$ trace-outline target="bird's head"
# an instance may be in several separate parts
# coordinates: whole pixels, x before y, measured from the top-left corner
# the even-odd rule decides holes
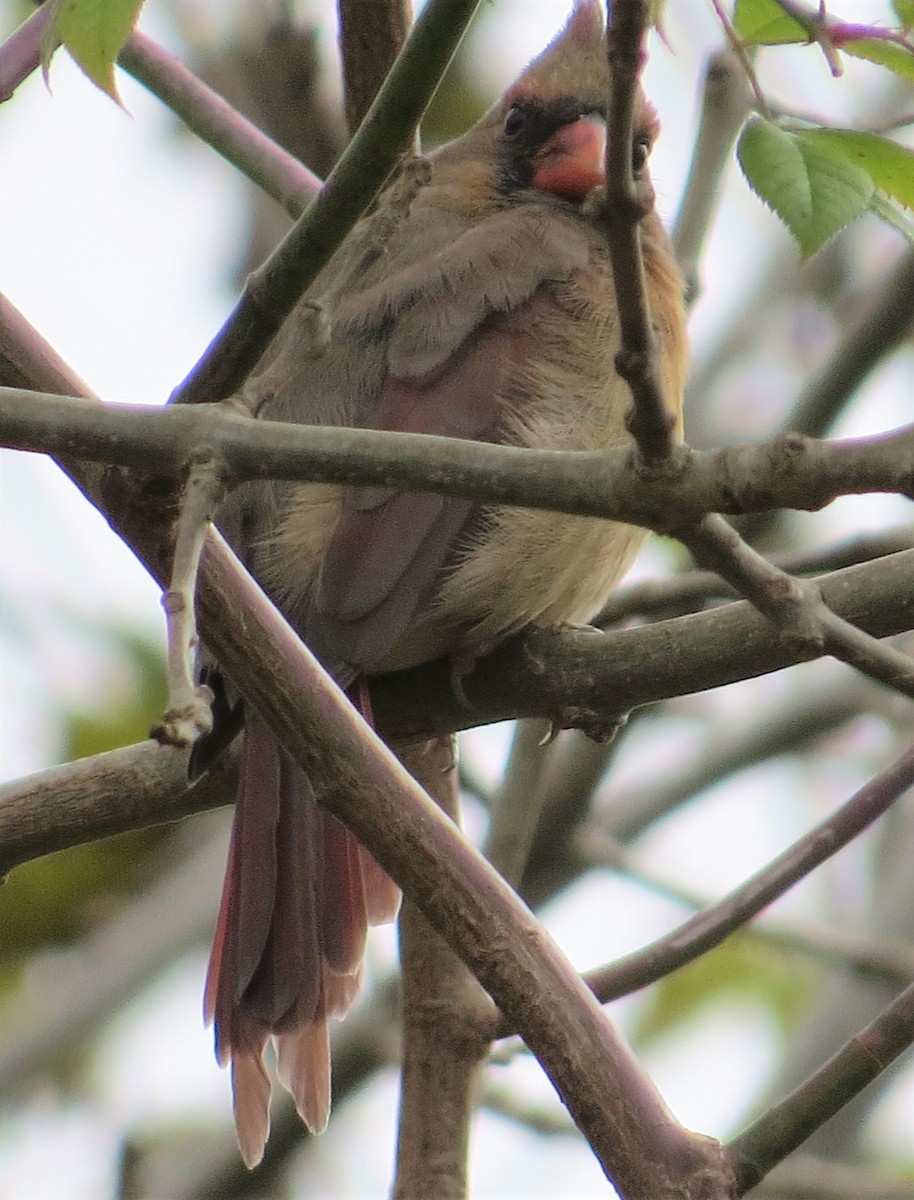
[[[464,180],[482,203],[508,203],[529,197],[532,190],[579,205],[593,188],[603,183],[606,146],[606,111],[610,83],[602,9],[598,0],[577,0],[568,22],[546,49],[535,59],[474,128],[441,152],[440,165],[448,175],[451,162],[465,170]],[[648,155],[658,132],[657,114],[640,93],[635,110],[632,156],[635,173],[645,172]]]

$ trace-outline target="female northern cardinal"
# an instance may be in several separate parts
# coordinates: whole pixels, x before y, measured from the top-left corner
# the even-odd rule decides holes
[[[629,391],[613,369],[619,340],[616,300],[603,232],[583,201],[603,179],[608,72],[600,6],[593,0],[581,0],[563,31],[475,127],[431,156],[430,178],[410,195],[395,183],[351,236],[291,317],[246,388],[246,399],[264,419],[402,430],[552,449],[591,450],[624,442]],[[644,531],[615,523],[381,488],[256,483],[238,490],[219,517],[221,527],[302,637],[344,687],[360,676],[406,667],[457,651],[467,655],[528,624],[587,621],[631,561]],[[270,1084],[261,1053],[271,1035],[277,1042],[279,1078],[290,1091],[309,1130],[326,1124],[331,1093],[327,1017],[344,1013],[358,989],[367,924],[395,916],[397,889],[343,827],[316,806],[313,786],[249,708],[229,864],[207,981],[206,1012],[215,1021],[218,1058],[231,1061],[238,1139],[247,1165],[259,1162],[268,1133]],[[642,223],[645,264],[668,404],[679,413],[686,355],[680,277],[659,220],[652,212]],[[642,175],[658,124],[644,99],[638,105],[632,150],[634,169]],[[314,300],[327,316],[326,337],[314,336]]]

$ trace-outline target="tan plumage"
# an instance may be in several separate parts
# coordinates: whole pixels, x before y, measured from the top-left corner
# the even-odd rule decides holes
[[[432,157],[430,178],[410,196],[396,183],[321,275],[247,385],[245,397],[265,419],[381,427],[552,449],[599,449],[623,443],[630,392],[613,369],[620,333],[604,234],[582,203],[603,169],[594,141],[595,115],[605,110],[608,76],[599,5],[581,0],[564,31],[476,127]],[[455,651],[471,655],[524,625],[586,620],[595,613],[640,546],[644,531],[609,522],[376,488],[258,484],[238,490],[220,517],[220,525],[294,625],[344,687],[363,675],[411,665]],[[310,1129],[323,1128],[329,1108],[328,1015],[342,1015],[358,989],[366,923],[394,915],[397,893],[385,875],[343,828],[317,808],[313,788],[255,714],[247,713],[244,760],[230,861],[207,987],[207,1012],[215,1018],[219,1058],[232,1061],[238,1133],[246,1163],[258,1162],[268,1133],[269,1082],[260,1054],[271,1034],[278,1042],[278,1071]],[[668,402],[679,412],[685,361],[681,281],[659,221],[652,213],[643,222],[647,274]],[[656,135],[655,114],[642,100],[636,119],[636,156]],[[313,300],[319,300],[330,325],[327,339],[314,337]]]

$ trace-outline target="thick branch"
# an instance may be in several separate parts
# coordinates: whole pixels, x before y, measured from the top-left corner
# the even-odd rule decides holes
[[[538,1057],[603,1166],[627,1200],[654,1200],[659,1195],[688,1195],[689,1180],[712,1175],[722,1183],[705,1193],[709,1198],[726,1196],[716,1145],[687,1133],[671,1118],[647,1077],[641,1072],[573,970],[515,894],[465,842],[364,723],[283,620],[225,549],[204,559],[201,622],[207,640],[230,676],[245,680],[245,693],[311,778],[332,777],[336,783],[322,798],[329,809],[361,839],[421,908],[429,922],[459,954]],[[324,731],[327,739],[315,739],[315,728]]]
[[[648,626],[602,633],[595,630],[538,630],[511,640],[483,660],[463,682],[469,709],[451,693],[447,664],[433,664],[373,680],[373,704],[383,728],[395,728],[400,735],[431,734],[512,717],[543,716],[558,724],[602,731],[613,718],[643,704],[701,691],[776,670],[803,660],[803,655],[746,601]],[[914,550],[831,574],[820,581],[824,598],[833,610],[876,637],[888,636],[914,626],[911,597]]]
[[[236,482],[257,477],[393,486],[622,520],[677,534],[684,522],[711,512],[741,513],[781,507],[816,510],[843,494],[895,491],[914,496],[914,424],[872,437],[823,442],[792,435],[766,444],[737,446],[715,451],[682,452],[666,468],[642,472],[630,448],[593,452],[540,451],[426,435],[261,421],[224,406],[166,407],[96,403],[12,388],[0,388],[0,445],[137,468],[147,474],[179,474],[195,449],[211,451],[223,458],[228,473]]]
[[[227,804],[233,795],[237,779],[238,747],[220,756],[209,771],[189,790],[187,783],[187,753],[149,741],[57,766],[0,787],[0,876],[36,857],[119,833],[177,820],[192,813]]]
[[[512,640],[481,661],[463,681],[469,706],[456,696],[451,685],[452,667],[447,660],[372,681],[372,706],[378,729],[386,737],[422,737],[512,718],[528,716],[609,728],[620,713],[641,705],[750,678],[799,662],[793,649],[772,634],[770,625],[745,601],[643,627],[607,632],[576,629],[538,630]],[[0,789],[0,873],[45,853],[118,832],[176,818],[226,802],[234,787],[234,763],[226,755],[188,791],[184,753],[147,744],[46,771]],[[834,573],[821,581],[826,597],[834,609],[880,637],[914,626],[910,605],[914,550]]]

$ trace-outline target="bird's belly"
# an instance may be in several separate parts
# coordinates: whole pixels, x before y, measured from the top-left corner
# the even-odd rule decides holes
[[[491,641],[530,624],[584,623],[598,613],[611,589],[630,566],[645,537],[646,530],[616,522],[537,511],[503,508],[492,511],[475,545],[469,548],[451,571],[432,606],[431,613],[440,625],[460,631],[461,646]]]

